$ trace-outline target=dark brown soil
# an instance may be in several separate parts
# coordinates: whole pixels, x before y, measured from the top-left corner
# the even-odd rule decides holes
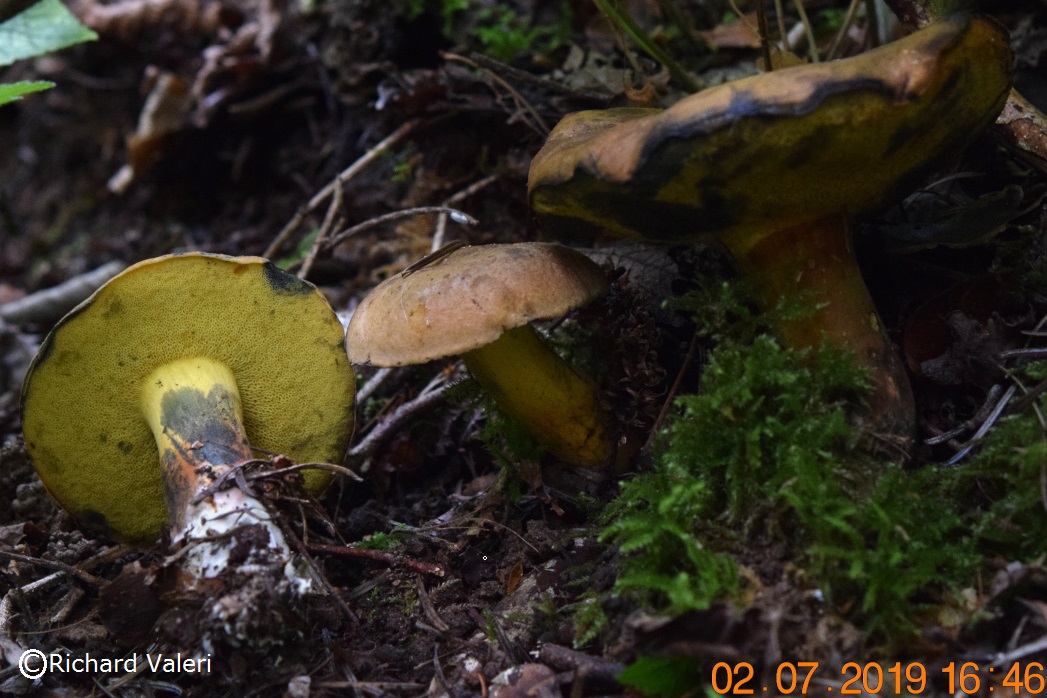
[[[773,539],[746,564],[767,585],[751,605],[726,604],[675,619],[647,615],[631,598],[613,594],[617,552],[598,540],[597,505],[615,496],[615,477],[581,477],[549,459],[506,463],[500,435],[484,445],[484,408],[468,384],[404,421],[370,456],[348,463],[364,480],[339,479],[319,500],[306,502],[293,480],[268,495],[330,589],[302,600],[249,594],[231,579],[220,592],[188,592],[173,579],[164,548],[129,549],[80,528],[54,504],[37,479],[21,442],[18,386],[45,332],[69,309],[68,303],[0,326],[0,526],[0,695],[487,695],[500,674],[500,696],[626,695],[614,676],[640,654],[691,657],[706,677],[716,661],[749,662],[765,671],[786,654],[835,663],[872,660],[843,608],[828,614],[813,601]],[[126,263],[187,250],[262,256],[297,211],[305,216],[273,259],[300,265],[319,227],[337,230],[407,207],[451,204],[480,221],[472,227],[422,214],[376,225],[317,255],[308,274],[340,313],[351,310],[375,283],[429,253],[435,231],[475,244],[538,239],[525,194],[528,165],[551,127],[567,112],[643,100],[668,105],[683,93],[654,63],[639,58],[646,75],[636,75],[590,4],[572,1],[569,40],[558,47],[532,46],[507,64],[484,58],[473,22],[460,16],[445,29],[439,1],[411,18],[406,0],[303,3],[203,0],[169,3],[126,0],[110,18],[91,0],[76,0],[72,9],[98,29],[101,40],[3,70],[2,81],[49,78],[59,86],[0,109],[0,305],[118,260]],[[1045,241],[1042,165],[987,133],[961,163],[980,177],[1022,185],[1013,214],[966,248],[923,250],[899,259],[870,246],[862,265],[889,329],[912,357],[932,352],[936,370],[957,380],[916,383],[923,435],[939,433],[974,415],[991,388],[988,361],[1041,318],[1047,299],[1042,290],[1015,306],[995,290],[978,291],[988,305],[933,328],[925,304],[957,280],[989,273],[994,239]],[[678,375],[682,393],[699,387],[698,370],[681,372],[693,337],[687,317],[665,309],[656,298],[686,288],[694,267],[714,266],[714,252],[616,247],[607,267],[617,279],[610,299],[571,320],[580,335],[609,331],[614,380],[605,398],[632,427],[649,429]],[[1044,571],[1032,561],[1013,567],[1012,596],[1032,599],[1003,606],[977,652],[1002,652],[1025,625],[1044,627]],[[457,381],[464,374],[450,361],[393,371],[360,407],[354,445],[441,373]],[[1020,82],[1032,100],[1043,95],[1044,13],[1030,2],[995,11],[1017,38]],[[139,671],[52,671],[36,682],[23,679],[16,666],[25,649],[100,659],[139,657]],[[930,636],[902,650],[903,658],[932,663],[988,660],[954,637]],[[699,60],[671,41],[694,71],[714,80],[752,64],[756,50],[726,45]],[[308,208],[312,196],[394,132],[396,143],[344,180],[340,196]],[[578,647],[577,603],[595,597],[613,622]],[[204,673],[141,671],[148,654],[209,660]],[[541,26],[555,22],[560,4],[537,0],[499,4]],[[719,3],[679,3],[701,30],[713,30],[727,9]],[[206,612],[210,599],[225,595],[247,621],[230,632]],[[167,119],[132,141],[149,98],[168,100]],[[622,3],[649,28],[663,25],[656,2]],[[604,261],[610,241],[572,240],[572,244],[605,248],[594,256]],[[943,452],[923,445],[915,461],[941,460]],[[112,178],[128,164],[134,173],[118,192]],[[628,467],[649,468],[651,455],[644,450]],[[370,552],[348,550],[381,534]],[[847,3],[811,2],[811,13]]]

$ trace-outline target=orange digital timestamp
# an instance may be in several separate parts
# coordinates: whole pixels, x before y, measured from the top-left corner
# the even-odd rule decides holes
[[[778,695],[825,695],[835,693],[843,695],[919,695],[928,688],[930,672],[923,663],[915,662],[889,664],[848,662],[837,671],[821,670],[819,662],[781,662],[776,669],[773,684],[768,680],[766,685],[758,681],[753,665],[747,662],[728,663],[720,662],[714,665],[711,676],[711,687],[718,695],[744,695],[765,694],[775,690]],[[936,682],[950,694],[977,694],[985,688],[991,693],[1039,695],[1047,689],[1044,666],[1040,662],[1014,663],[1008,667],[982,666],[974,662],[950,662],[936,669],[934,675]]]

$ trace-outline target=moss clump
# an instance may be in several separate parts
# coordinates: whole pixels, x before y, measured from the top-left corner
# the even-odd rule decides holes
[[[713,601],[736,596],[739,586],[736,564],[746,564],[771,584],[784,576],[786,564],[767,564],[771,558],[787,562],[805,584],[822,592],[829,604],[880,640],[898,640],[914,631],[919,607],[944,591],[969,583],[977,560],[960,512],[964,503],[951,500],[933,468],[910,473],[896,465],[873,462],[859,447],[848,417],[848,407],[860,403],[868,388],[867,378],[848,355],[830,350],[811,352],[783,348],[771,336],[758,334],[745,344],[722,332],[703,375],[701,393],[678,398],[678,417],[662,435],[654,469],[623,484],[620,498],[608,508],[604,538],[618,543],[624,555],[617,590],[638,592],[648,603],[673,613],[707,608]],[[709,304],[721,317],[745,315],[732,292],[725,304]]]
[[[1047,421],[1043,416],[1047,410],[1045,383],[1047,379],[1047,362],[1040,361],[1023,368],[1014,376],[1019,383],[1038,382],[1029,392],[1038,395],[1022,399],[1014,413],[1003,418],[990,432],[973,458],[956,466],[940,469],[940,481],[952,500],[963,503],[965,518],[979,551],[986,556],[1031,561],[1047,553]]]
[[[528,51],[550,51],[565,43],[570,37],[572,12],[569,3],[563,2],[555,9],[555,16],[550,12],[543,13],[542,17],[521,15],[510,6],[473,0],[408,0],[407,5],[410,18],[414,19],[426,14],[439,15],[442,19],[442,35],[462,47],[479,46],[484,53],[499,61],[511,61]]]

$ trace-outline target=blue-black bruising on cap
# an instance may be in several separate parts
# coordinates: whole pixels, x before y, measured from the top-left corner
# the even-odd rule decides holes
[[[268,260],[263,266],[263,271],[266,281],[275,292],[286,295],[305,295],[313,292],[316,288],[311,284],[281,269]]]

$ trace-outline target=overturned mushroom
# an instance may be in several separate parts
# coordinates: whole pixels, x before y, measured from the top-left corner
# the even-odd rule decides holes
[[[659,242],[719,241],[731,252],[741,270],[754,279],[760,305],[772,310],[781,298],[801,298],[817,309],[805,318],[781,320],[779,334],[791,346],[808,347],[824,342],[851,351],[874,375],[871,411],[885,432],[909,444],[915,423],[913,399],[904,367],[894,351],[858,270],[852,245],[851,218],[897,199],[968,143],[999,113],[1010,87],[1011,52],[1005,32],[989,19],[964,16],[937,23],[894,43],[850,59],[786,69],[711,88],[684,99],[667,110],[631,109],[580,112],[564,118],[532,162],[528,186],[533,209],[549,230],[562,232],[588,229]]]
[[[191,253],[146,260],[123,271],[60,321],[46,338],[27,375],[22,390],[23,430],[27,449],[46,488],[77,520],[127,542],[144,545],[155,542],[167,524],[174,542],[187,547],[187,570],[203,578],[219,575],[239,530],[253,526],[269,535],[259,548],[287,556],[286,543],[260,501],[237,487],[214,486],[255,452],[284,454],[301,462],[340,461],[351,437],[356,380],[343,352],[341,325],[317,288],[284,272],[262,258]],[[317,491],[330,479],[325,472],[307,471],[306,486]]]
[[[578,374],[542,341],[529,321],[559,317],[607,293],[608,283],[598,266],[582,254],[559,245],[537,243],[462,247],[431,265],[389,278],[377,286],[360,304],[348,325],[346,347],[351,363],[393,366],[421,363],[460,354],[472,375],[508,415],[520,422],[557,457],[569,463],[596,468],[606,464],[615,450],[593,384]]]

